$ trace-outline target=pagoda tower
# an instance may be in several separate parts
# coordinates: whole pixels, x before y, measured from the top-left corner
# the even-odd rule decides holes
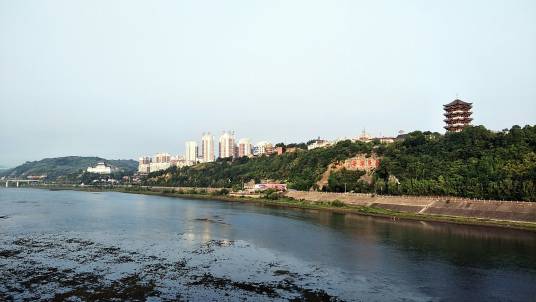
[[[462,131],[465,127],[469,126],[472,120],[471,115],[472,103],[468,103],[458,99],[455,99],[454,101],[448,104],[444,105],[445,115],[446,119],[444,120],[446,124],[445,129],[449,132],[458,132]]]

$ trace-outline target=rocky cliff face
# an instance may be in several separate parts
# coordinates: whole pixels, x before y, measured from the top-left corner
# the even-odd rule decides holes
[[[367,173],[360,178],[363,180],[370,183],[372,180],[372,174],[377,167],[379,166],[380,162],[380,158],[374,154],[368,156],[368,158],[366,154],[359,154],[355,156],[347,159],[343,161],[330,164],[326,170],[323,174],[320,180],[316,183],[319,188],[321,188],[328,185],[328,179],[332,172],[337,171],[344,169],[352,171],[364,171]]]

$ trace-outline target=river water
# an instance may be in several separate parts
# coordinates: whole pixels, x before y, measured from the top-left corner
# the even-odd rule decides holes
[[[158,301],[173,300],[208,301],[246,300],[255,301],[291,300],[334,301],[536,301],[536,233],[494,228],[384,219],[350,214],[338,214],[322,211],[279,208],[234,202],[205,201],[109,192],[98,193],[9,188],[0,190],[0,300],[68,300],[72,301],[121,299]]]

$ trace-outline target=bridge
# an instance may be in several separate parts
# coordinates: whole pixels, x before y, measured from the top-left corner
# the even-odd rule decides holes
[[[19,187],[19,184],[22,183],[29,183],[27,184],[41,182],[41,180],[22,179],[6,179],[2,181],[5,182],[5,186],[6,188],[9,187],[9,182],[11,182],[16,183],[16,187]]]

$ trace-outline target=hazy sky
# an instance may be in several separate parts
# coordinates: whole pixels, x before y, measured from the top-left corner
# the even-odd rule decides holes
[[[166,151],[173,154],[183,153],[185,140],[200,140],[202,131],[211,131],[217,136],[224,130],[236,130],[237,138],[248,137],[254,141],[301,142],[319,136],[327,138],[354,137],[364,129],[374,135],[393,135],[399,130],[422,130],[443,131],[442,105],[458,97],[474,103],[474,122],[492,129],[536,123],[536,1],[451,1],[356,1],[251,1],[48,1],[0,0],[0,165],[12,166],[29,160],[68,155],[93,155],[108,158],[136,158],[140,155]]]

